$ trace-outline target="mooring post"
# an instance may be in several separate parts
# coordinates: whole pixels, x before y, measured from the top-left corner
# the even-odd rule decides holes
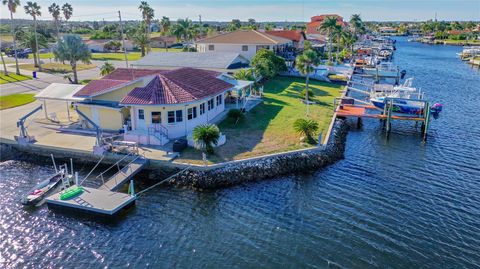
[[[75,185],[78,186],[79,186],[79,181],[78,172],[75,172]]]
[[[391,98],[388,102],[388,111],[387,116],[386,131],[386,135],[388,139],[389,137],[389,136],[391,128],[391,117],[393,104],[393,100]]]
[[[134,183],[133,179],[131,180],[130,181],[130,191],[129,189],[130,194],[132,197],[136,197],[135,191],[134,188]]]
[[[362,119],[363,118],[359,117],[357,119],[357,129],[360,129],[362,126]]]
[[[426,106],[424,110],[426,111],[426,113],[424,121],[425,122],[424,124],[423,141],[424,142],[426,142],[430,118],[430,107],[428,102],[425,102],[425,106]]]

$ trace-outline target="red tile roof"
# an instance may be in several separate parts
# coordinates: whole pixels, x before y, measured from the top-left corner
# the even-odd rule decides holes
[[[127,82],[128,81],[119,80],[105,79],[102,79],[98,80],[93,80],[81,89],[81,90],[74,94],[75,97],[89,97],[91,96],[96,95],[107,92],[111,89],[116,87]]]
[[[223,92],[233,87],[233,85],[222,80],[216,77],[221,73],[212,71],[190,68],[182,68],[170,71],[159,74],[149,83],[144,87],[138,87],[134,89],[126,96],[121,100],[120,104],[127,105],[149,105],[174,104],[190,102],[203,99]]]
[[[137,79],[142,77],[159,74],[163,72],[165,72],[165,70],[145,69],[133,69],[121,68],[117,68],[111,73],[102,78],[104,79],[108,79],[121,80],[129,81]]]
[[[301,39],[303,35],[304,35],[302,31],[298,30],[274,30],[270,31],[265,31],[267,34],[276,36],[288,39],[296,42],[300,42]]]
[[[340,16],[335,14],[325,14],[327,15],[323,15],[315,16],[311,17],[311,22],[309,23],[307,23],[306,32],[308,34],[317,34],[321,33],[318,30],[318,29],[325,18],[330,17],[336,17],[337,19],[337,24],[341,24],[343,27],[345,24],[343,21],[343,17]]]

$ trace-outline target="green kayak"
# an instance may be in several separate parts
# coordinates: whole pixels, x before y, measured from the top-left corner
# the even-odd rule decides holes
[[[75,186],[72,186],[67,189],[60,195],[60,199],[62,200],[66,200],[74,197],[84,192],[83,187],[74,185]]]

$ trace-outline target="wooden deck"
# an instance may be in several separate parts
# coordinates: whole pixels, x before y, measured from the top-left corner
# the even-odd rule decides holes
[[[383,119],[387,119],[387,115],[379,114],[380,110],[374,106],[364,105],[353,105],[345,104],[338,108],[336,112],[338,117],[347,117],[368,118]],[[402,116],[392,115],[390,119],[399,120],[422,121],[425,119],[421,117],[409,116]]]
[[[112,216],[119,212],[123,208],[128,206],[134,203],[136,198],[128,194],[108,191],[93,188],[83,187],[84,191],[83,193],[73,198],[65,200],[60,199],[61,192],[52,195],[46,199],[47,205],[54,208],[69,208],[89,213],[96,213],[102,215]]]

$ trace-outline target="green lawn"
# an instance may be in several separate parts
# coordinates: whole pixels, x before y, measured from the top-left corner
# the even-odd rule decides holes
[[[4,84],[14,82],[22,81],[32,79],[32,77],[27,75],[18,75],[14,73],[16,72],[9,72],[8,76],[7,74],[6,76],[4,72],[0,72],[0,84]]]
[[[444,43],[450,45],[464,45],[469,44],[480,45],[480,40],[459,40],[446,39],[442,40],[435,40],[441,43]]]
[[[211,163],[240,159],[273,153],[311,147],[310,145],[300,142],[299,136],[293,129],[293,122],[299,118],[305,118],[306,110],[305,105],[300,98],[298,93],[305,88],[305,79],[278,77],[266,83],[264,90],[264,102],[246,114],[246,118],[236,125],[228,118],[219,124],[220,131],[227,136],[227,143],[216,149],[215,155],[208,158]],[[341,85],[315,81],[311,81],[310,85],[315,95],[312,99],[317,103],[310,106],[310,117],[318,122],[322,136],[325,136],[333,115],[333,98],[340,96]],[[179,161],[186,162],[201,163],[201,152],[190,148],[183,152]]]
[[[124,53],[122,52],[113,52],[111,53],[92,53],[92,60],[107,61],[122,61],[126,58],[124,58]],[[140,59],[141,57],[141,52],[128,52],[127,57],[129,61],[135,61]],[[41,53],[40,56],[41,59],[54,59],[54,57],[53,53]],[[152,48],[153,53],[154,52],[163,52],[167,51],[166,49],[162,48]],[[168,52],[180,52],[183,50],[181,49],[176,48],[174,49],[168,49]],[[30,55],[30,59],[34,56]]]
[[[35,101],[34,94],[10,94],[12,95],[0,96],[0,110],[6,109],[19,106],[30,103],[34,101]]]
[[[55,63],[48,63],[42,64],[42,70],[43,72],[56,73],[67,73],[72,72],[71,66],[68,64],[64,64],[53,62]],[[32,71],[36,71],[39,69],[33,65],[35,64],[21,64],[19,65],[20,69],[22,69]],[[92,64],[87,65],[85,64],[78,64],[77,67],[77,71],[86,70],[94,68],[96,68],[96,66]]]

